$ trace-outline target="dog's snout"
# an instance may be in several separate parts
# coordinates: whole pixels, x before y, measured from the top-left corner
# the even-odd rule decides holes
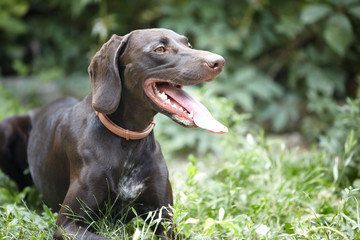
[[[219,55],[215,55],[215,54],[206,58],[206,62],[209,68],[215,70],[221,70],[225,64],[225,59]]]

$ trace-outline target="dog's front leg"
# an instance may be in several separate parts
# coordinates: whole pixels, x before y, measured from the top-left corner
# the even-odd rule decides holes
[[[94,234],[89,231],[89,220],[93,217],[92,214],[99,212],[100,204],[104,202],[106,194],[106,184],[105,187],[104,192],[100,191],[92,191],[92,183],[84,183],[84,181],[76,180],[71,183],[58,215],[58,218],[56,222],[56,228],[54,232],[54,238],[61,240],[65,239],[98,240],[106,240],[107,238]]]
[[[142,217],[149,225],[150,223],[152,229],[158,237],[162,240],[178,240],[185,239],[184,235],[177,232],[176,225],[173,221],[172,212],[171,208],[170,208],[173,204],[172,190],[171,185],[166,175],[160,174],[154,174],[154,176],[147,179],[149,184],[147,188],[139,197],[136,201],[134,207],[138,215]],[[149,211],[150,212],[155,215],[149,215]],[[153,220],[155,220],[155,224]]]
[[[173,220],[172,216],[171,209],[167,208],[162,208],[157,212],[156,213],[156,218],[160,219],[160,223],[159,224],[154,226],[153,229],[154,229],[157,236],[162,240],[180,240],[185,239],[183,235],[177,232],[176,226]]]

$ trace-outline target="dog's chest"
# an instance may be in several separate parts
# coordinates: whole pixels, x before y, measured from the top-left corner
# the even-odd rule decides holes
[[[141,166],[134,166],[134,164],[130,163],[126,163],[124,166],[118,185],[118,191],[120,199],[124,201],[130,201],[135,199],[144,191],[146,187],[145,186],[146,177],[144,177],[141,173]]]

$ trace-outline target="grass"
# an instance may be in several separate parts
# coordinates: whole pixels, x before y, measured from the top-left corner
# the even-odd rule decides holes
[[[214,108],[224,108],[229,114],[220,117],[230,128],[230,133],[221,136],[205,135],[194,143],[203,146],[201,153],[189,156],[186,160],[175,158],[172,142],[165,138],[166,133],[158,134],[169,167],[175,202],[173,212],[179,230],[192,239],[319,239],[344,239],[353,240],[360,239],[360,212],[359,208],[360,190],[349,185],[341,186],[333,174],[342,175],[342,170],[336,171],[329,164],[328,160],[331,155],[315,145],[309,150],[297,148],[288,149],[281,139],[264,136],[262,130],[245,125],[244,116],[233,113],[230,106],[213,104]],[[21,192],[17,191],[13,183],[0,172],[0,239],[51,239],[57,215],[41,203],[41,199],[34,188],[28,188]],[[98,221],[90,222],[97,232],[112,239],[151,239],[155,236],[147,224],[138,217],[126,225],[112,218],[110,205]],[[213,137],[217,140],[208,145],[199,141]],[[152,213],[146,216],[155,224],[159,224]],[[349,152],[337,154],[348,159]],[[204,134],[199,130],[190,129],[188,133],[192,132]],[[175,125],[172,121],[168,123],[158,120],[163,124]],[[215,154],[207,150],[216,149]]]
[[[247,140],[229,137],[230,142],[224,142],[228,147],[222,159],[210,159],[205,162],[199,163],[193,157],[188,166],[186,178],[182,180],[177,192],[177,207],[186,212],[191,221],[185,220],[184,228],[195,239],[202,239],[206,237],[224,239],[358,239],[360,230],[359,205],[359,189],[339,189],[332,183],[329,171],[325,164],[324,154],[316,151],[303,153],[296,150],[287,150],[282,143],[264,143],[264,138],[255,139],[250,135]]]
[[[268,142],[262,137],[256,138],[251,135],[243,138],[231,133],[223,139],[224,153],[221,158],[208,155],[201,158],[190,156],[187,164],[181,171],[175,170],[177,163],[171,162],[169,167],[172,174],[172,182],[175,196],[174,215],[179,228],[194,239],[360,239],[359,190],[350,188],[340,189],[331,179],[331,173],[325,164],[325,155],[320,151],[303,152],[299,150],[287,150],[282,142]],[[1,187],[2,195],[0,211],[0,239],[50,239],[56,217],[47,207],[43,205],[43,210],[30,210],[22,200],[24,193],[6,192],[4,185],[11,185],[3,175]],[[113,239],[151,239],[153,235],[148,226],[143,223],[141,219],[136,219],[128,225],[109,219],[111,214],[105,214],[100,221],[93,224],[98,231]]]

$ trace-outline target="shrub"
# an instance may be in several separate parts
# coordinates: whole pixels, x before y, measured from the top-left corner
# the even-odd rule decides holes
[[[359,69],[360,39],[360,0],[290,1],[283,0],[269,1],[241,1],[233,0],[225,1],[212,0],[186,1],[182,0],[168,1],[160,0],[144,1],[86,1],[54,0],[47,2],[35,0],[28,1],[22,0],[11,1],[5,0],[0,3],[3,10],[0,31],[2,43],[0,50],[4,54],[0,56],[1,73],[5,75],[14,74],[26,75],[34,74],[42,78],[55,79],[74,72],[80,72],[86,75],[86,68],[93,53],[113,32],[122,35],[136,28],[159,27],[168,27],[188,36],[195,47],[210,50],[223,55],[227,60],[225,71],[216,83],[208,86],[208,90],[235,103],[237,111],[250,112],[256,121],[261,122],[266,129],[277,132],[302,130],[309,141],[317,140],[319,134],[323,134],[334,119],[333,110],[336,103],[343,103],[347,96],[354,97],[358,87],[360,74]]]

